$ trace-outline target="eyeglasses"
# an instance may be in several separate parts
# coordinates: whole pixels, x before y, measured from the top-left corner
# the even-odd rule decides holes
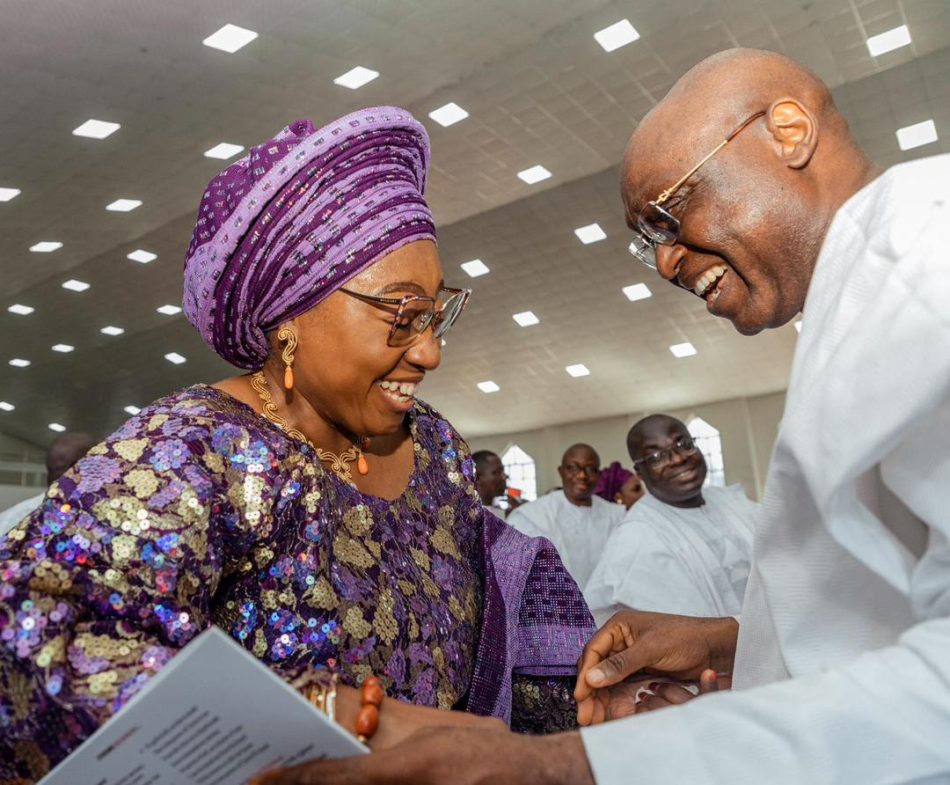
[[[428,296],[420,295],[407,295],[400,298],[379,297],[357,292],[341,287],[340,291],[376,306],[388,308],[396,307],[387,340],[389,346],[401,348],[411,346],[431,325],[435,338],[441,338],[455,322],[462,312],[473,290],[442,287],[439,292],[448,296],[441,302]]]
[[[582,473],[589,477],[595,477],[599,474],[600,470],[599,468],[592,466],[581,466],[571,463],[563,466],[564,471],[571,476],[576,476]]]
[[[655,451],[648,454],[639,459],[633,461],[633,465],[645,464],[651,468],[655,468],[668,463],[674,451],[681,455],[690,455],[698,449],[691,437],[683,437],[676,442],[669,448]]]
[[[657,269],[656,245],[673,245],[678,241],[681,221],[661,206],[714,155],[754,121],[768,113],[764,110],[756,113],[746,119],[709,153],[673,185],[664,191],[654,200],[649,202],[640,210],[637,220],[638,227],[629,246],[629,252],[651,269]]]

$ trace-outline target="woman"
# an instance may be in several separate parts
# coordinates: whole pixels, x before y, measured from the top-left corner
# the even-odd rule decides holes
[[[519,729],[554,729],[574,722],[570,675],[592,626],[588,610],[549,543],[524,538],[481,510],[468,448],[449,423],[414,395],[425,374],[439,365],[441,337],[461,312],[469,293],[444,287],[430,211],[422,197],[430,151],[424,128],[402,109],[383,107],[354,113],[318,130],[307,121],[296,122],[212,180],[203,198],[185,265],[185,312],[217,354],[252,373],[172,393],[130,420],[52,486],[44,506],[0,542],[0,729],[0,776],[37,778],[123,705],[183,646],[209,624],[219,625],[280,674],[298,683],[316,668],[339,672],[339,718],[350,730],[359,699],[354,688],[373,673],[389,694],[373,744],[384,746],[423,724],[446,721],[450,707],[503,719]]]
[[[628,511],[645,493],[642,482],[637,474],[622,467],[620,463],[615,461],[606,469],[601,472],[594,492],[605,500],[624,505]]]

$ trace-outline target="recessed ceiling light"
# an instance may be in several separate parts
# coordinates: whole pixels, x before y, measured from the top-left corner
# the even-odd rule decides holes
[[[181,308],[177,306],[169,304],[166,304],[156,309],[158,313],[169,316],[174,315],[181,313]]]
[[[603,49],[607,52],[611,52],[639,39],[640,35],[637,31],[626,18],[595,33],[594,38]]]
[[[65,426],[55,422],[49,424],[48,427],[51,430],[57,432],[65,432],[66,430]]]
[[[523,327],[532,326],[538,324],[540,320],[538,318],[532,311],[527,311],[523,312],[517,313],[512,317],[516,323]]]
[[[124,411],[129,414],[134,416],[140,413],[141,409],[133,405],[128,406],[124,407]]]
[[[0,410],[7,411],[7,412],[15,410],[15,406],[5,401],[0,401]]]
[[[490,272],[490,269],[480,259],[476,259],[461,264],[459,267],[471,277],[475,278],[486,274]]]
[[[11,200],[17,196],[21,193],[20,189],[4,187],[0,187],[0,202],[6,202]]]
[[[518,173],[518,177],[527,184],[533,184],[542,181],[551,177],[552,173],[544,167],[540,165],[535,165]]]
[[[622,291],[629,301],[636,301],[652,297],[652,293],[646,284],[642,283],[639,283],[623,287]]]
[[[444,127],[450,126],[468,117],[469,113],[454,102],[451,102],[429,113],[429,117]]]
[[[76,279],[70,279],[63,283],[62,287],[69,290],[77,292],[82,292],[90,288],[90,284]]]
[[[937,141],[938,137],[933,119],[928,120],[912,125],[898,129],[896,133],[900,150],[908,150]]]
[[[71,132],[77,136],[98,139],[103,139],[109,136],[120,128],[120,124],[116,123],[93,119],[89,119]]]
[[[574,233],[583,244],[589,244],[600,241],[606,238],[606,234],[600,226],[596,223],[574,229]]]
[[[697,351],[693,345],[688,342],[682,343],[670,346],[669,349],[675,357],[680,358],[696,355]]]
[[[128,259],[142,264],[146,264],[158,258],[157,254],[143,249],[138,249],[126,255]]]
[[[124,329],[119,327],[110,325],[105,327],[101,328],[100,332],[106,335],[113,336],[117,336],[122,334],[126,331]]]
[[[500,388],[494,381],[488,380],[477,383],[477,387],[484,393],[493,393],[499,391]]]
[[[118,199],[107,205],[105,209],[109,211],[124,212],[129,212],[141,206],[142,202],[139,200],[122,198],[124,199]]]
[[[803,321],[799,320],[795,322],[794,323],[794,327],[798,333],[800,333],[802,328],[802,322]]]
[[[28,367],[31,363],[30,361],[25,359],[19,358],[14,358],[9,361],[9,365],[20,368]]]
[[[902,25],[885,32],[868,38],[866,42],[869,51],[872,56],[878,56],[910,44],[911,38],[909,31],[906,25]]]
[[[186,362],[186,358],[182,355],[176,352],[172,352],[164,355],[165,359],[174,364],[181,364]]]
[[[59,343],[52,346],[51,349],[54,351],[62,353],[68,353],[74,351],[74,347],[70,345],[66,344]]]
[[[230,158],[244,150],[244,146],[223,142],[211,148],[202,154],[206,157],[224,160]]]
[[[590,370],[583,364],[575,364],[564,367],[566,371],[571,377],[577,378],[590,375]]]
[[[335,84],[355,90],[374,80],[379,76],[379,72],[360,66],[358,66],[333,80]]]
[[[229,53],[234,53],[258,37],[258,33],[232,24],[227,24],[201,42],[205,45]]]
[[[30,247],[30,252],[41,253],[50,253],[63,247],[63,243],[56,241],[42,241]]]
[[[28,315],[33,313],[35,309],[32,307],[20,304],[13,304],[8,309],[9,312],[19,315]]]

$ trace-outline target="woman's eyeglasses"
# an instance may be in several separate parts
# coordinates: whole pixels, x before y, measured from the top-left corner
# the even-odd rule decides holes
[[[637,218],[637,229],[629,246],[629,252],[647,266],[656,270],[656,245],[673,245],[678,241],[680,230],[680,221],[662,206],[685,182],[722,148],[755,120],[765,115],[767,111],[759,111],[745,120],[697,164],[675,183],[663,192],[654,200],[647,203],[640,211]]]
[[[356,298],[377,306],[395,310],[387,341],[388,346],[403,348],[411,345],[431,326],[435,338],[441,338],[455,322],[462,312],[471,294],[472,289],[441,288],[439,300],[423,295],[407,295],[400,298],[378,297],[357,292],[341,287],[340,291]]]

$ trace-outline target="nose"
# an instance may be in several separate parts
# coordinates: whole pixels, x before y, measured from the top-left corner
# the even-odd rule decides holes
[[[663,245],[656,245],[655,252],[657,263],[657,270],[664,279],[678,283],[678,275],[682,264],[686,256],[686,248],[682,245],[678,243],[671,246]]]
[[[433,330],[429,328],[419,337],[415,343],[408,348],[404,355],[405,359],[414,365],[429,371],[437,369],[440,365],[442,352],[441,339],[436,337]]]
[[[671,448],[669,453],[668,464],[671,465],[678,465],[682,463],[686,460],[687,456],[683,454],[678,450],[674,448]]]

